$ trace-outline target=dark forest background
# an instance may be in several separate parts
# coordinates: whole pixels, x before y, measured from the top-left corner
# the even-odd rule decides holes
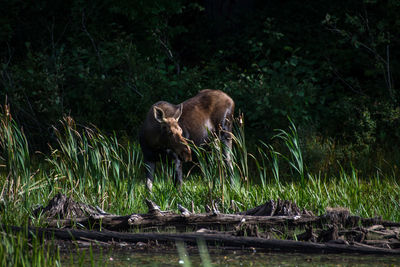
[[[151,104],[159,100],[178,103],[196,94],[200,89],[211,88],[224,90],[236,101],[237,110],[244,113],[248,136],[253,140],[269,140],[276,128],[288,128],[288,116],[294,121],[307,145],[310,157],[328,157],[353,160],[361,155],[370,158],[366,165],[379,158],[397,159],[400,137],[400,95],[397,89],[400,65],[400,1],[394,0],[323,1],[267,0],[206,0],[202,1],[134,0],[68,0],[38,1],[0,0],[0,100],[10,104],[13,118],[23,127],[33,149],[42,149],[52,142],[53,128],[64,115],[69,115],[82,125],[94,124],[103,131],[136,140],[138,128]]]

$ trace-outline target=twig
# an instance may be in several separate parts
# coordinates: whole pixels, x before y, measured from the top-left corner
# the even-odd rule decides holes
[[[107,76],[100,53],[94,40],[91,35],[88,31],[86,27],[85,20],[85,14],[83,9],[82,12],[82,28],[83,30],[86,34],[90,40],[94,49],[96,52],[99,62],[99,63],[104,74]]]
[[[393,95],[391,79],[390,64],[390,54],[389,45],[387,45],[386,48],[386,57],[387,57],[386,61],[387,77],[389,93],[390,93],[392,99],[394,99],[394,95]]]
[[[394,101],[396,101],[392,88],[391,74],[390,69],[390,60],[389,45],[386,46],[386,59],[385,59],[374,49],[370,47],[364,43],[359,41],[357,41],[357,45],[358,45],[366,50],[374,56],[375,56],[376,60],[381,62],[385,67],[383,70],[383,74],[389,93],[390,98]],[[336,26],[329,25],[328,29],[333,32],[343,35],[343,31],[339,30]],[[353,34],[346,32],[347,33],[343,36],[349,40],[351,40],[354,36]],[[365,23],[368,31],[369,31],[368,20],[367,18],[364,18]],[[345,81],[338,76],[339,80],[340,79],[348,85]],[[372,36],[369,37],[372,39]]]
[[[174,56],[171,49],[168,47],[167,42],[168,41],[163,41],[159,33],[158,35],[156,31],[153,31],[153,35],[156,36],[158,41],[164,49],[165,50],[168,57],[174,64],[176,68],[177,71],[176,72],[179,76],[180,72],[180,67],[179,63]]]

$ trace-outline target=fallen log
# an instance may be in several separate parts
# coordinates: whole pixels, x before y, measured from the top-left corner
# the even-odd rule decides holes
[[[143,229],[157,227],[161,229],[173,226],[176,230],[201,229],[199,228],[219,229],[223,228],[227,230],[232,229],[239,224],[244,222],[248,225],[256,225],[261,228],[278,227],[286,227],[290,229],[297,227],[304,227],[308,225],[314,225],[322,227],[330,222],[317,216],[310,216],[306,215],[300,216],[251,216],[231,214],[212,214],[208,213],[196,214],[174,214],[170,213],[158,216],[152,214],[134,214],[122,216],[116,215],[94,215],[86,217],[70,219],[57,219],[49,220],[47,224],[50,227],[69,228],[67,227],[81,226],[85,228],[96,229],[100,227],[112,230],[119,230],[124,231],[129,229],[138,228]],[[359,224],[366,227],[378,224],[384,227],[400,227],[400,223],[368,218],[358,218],[359,223],[348,226],[346,227],[352,227]]]
[[[123,216],[107,213],[98,209],[82,203],[75,202],[61,194],[57,194],[49,203],[47,207],[35,209],[34,214],[42,213],[41,217],[48,217],[47,227],[77,227],[81,226],[85,228],[96,229],[100,227],[112,230],[118,230],[123,231],[132,228],[138,228],[142,229],[158,227],[163,228],[172,226],[179,230],[186,231],[189,227],[193,230],[202,228],[231,230],[239,224],[244,222],[248,225],[256,225],[261,228],[266,228],[281,225],[288,227],[292,227],[319,222],[320,218],[318,217],[306,214],[302,215],[298,212],[292,214],[288,216],[281,212],[279,213],[270,212],[268,216],[262,216],[246,215],[246,213],[230,214],[221,214],[214,209],[212,212],[199,214],[190,213],[185,207],[179,205],[179,209],[183,214],[177,214],[163,211],[153,202],[146,199],[148,210],[148,214],[133,214]],[[279,200],[276,205],[273,201],[269,201],[264,205],[273,205],[273,209],[269,210],[275,210],[281,205]],[[259,206],[257,214],[266,209]],[[293,204],[286,202],[281,202],[287,206]],[[253,214],[255,209],[251,209],[248,214]],[[282,214],[278,217],[276,214]]]
[[[304,227],[312,225],[322,227],[327,224],[342,224],[348,227],[354,227],[360,224],[366,227],[379,224],[385,227],[400,227],[400,223],[384,221],[380,218],[361,218],[357,216],[350,216],[347,211],[339,210],[332,210],[321,216],[314,216],[311,212],[303,210],[302,213],[295,204],[288,201],[268,201],[264,204],[253,209],[235,214],[224,214],[220,213],[214,208],[207,213],[195,214],[190,212],[184,207],[179,204],[179,209],[183,214],[178,214],[163,211],[153,202],[146,199],[148,210],[148,214],[139,214],[135,213],[123,216],[107,213],[97,207],[93,207],[83,203],[74,202],[74,201],[61,194],[57,194],[49,203],[47,207],[41,207],[35,210],[34,214],[42,213],[42,217],[48,218],[47,223],[48,227],[80,227],[94,229],[101,227],[111,230],[117,230],[124,231],[133,228],[138,228],[144,230],[147,228],[164,228],[173,226],[177,230],[187,231],[189,229],[196,230],[201,228],[233,230],[239,224],[255,225],[260,228],[281,227],[295,228],[300,226]]]
[[[81,225],[93,229],[101,227],[111,230],[126,230],[132,228],[138,228],[142,229],[158,227],[163,228],[172,226],[177,230],[182,230],[206,228],[221,230],[221,229],[230,230],[241,223],[245,223],[249,225],[256,225],[261,228],[266,228],[274,226],[284,226],[289,227],[300,226],[308,224],[316,223],[320,221],[319,217],[301,216],[262,216],[258,217],[232,214],[207,214],[192,214],[188,215],[182,214],[166,214],[159,216],[155,216],[152,214],[134,214],[125,216],[107,215],[100,215],[81,218],[59,220],[55,219],[48,222],[48,227],[71,227]]]
[[[350,215],[349,209],[341,208],[327,208],[326,213],[320,216],[316,216],[305,210],[301,211],[295,204],[289,201],[271,200],[253,209],[235,214],[223,214],[218,211],[217,203],[213,202],[207,213],[195,214],[192,203],[192,212],[178,204],[178,208],[181,214],[163,211],[153,201],[146,199],[148,214],[133,214],[123,216],[107,213],[98,208],[81,203],[76,202],[59,193],[50,201],[48,207],[36,209],[34,213],[48,218],[47,226],[53,228],[66,228],[100,229],[115,231],[127,231],[132,230],[144,232],[165,230],[177,232],[190,232],[202,229],[203,234],[217,234],[219,238],[222,230],[225,239],[229,237],[245,237],[260,238],[260,240],[269,240],[273,238],[304,241],[310,241],[316,244],[328,246],[344,245],[348,246],[352,244],[357,247],[370,247],[392,249],[398,249],[400,241],[400,223],[385,221],[378,217],[374,218],[364,218]],[[384,240],[371,242],[367,240]],[[224,244],[224,240],[220,240],[220,244]],[[150,232],[146,237],[151,237]],[[159,236],[154,239],[163,238]],[[97,232],[102,235],[104,232]],[[299,230],[304,232],[299,234]]]
[[[184,242],[189,244],[196,245],[198,240],[202,240],[209,246],[221,246],[235,248],[249,248],[258,250],[288,252],[313,253],[348,253],[369,254],[392,255],[400,255],[400,249],[392,249],[378,248],[366,245],[350,245],[346,243],[329,242],[325,244],[287,240],[270,239],[251,237],[240,237],[222,233],[177,233],[173,234],[169,233],[124,233],[109,231],[93,231],[70,229],[57,229],[28,227],[28,236],[42,236],[51,239],[57,239],[77,241],[87,241],[89,240],[103,242],[125,242],[133,244],[139,242],[157,241],[159,243],[167,243]],[[10,227],[11,230],[15,232],[27,230],[20,227]]]

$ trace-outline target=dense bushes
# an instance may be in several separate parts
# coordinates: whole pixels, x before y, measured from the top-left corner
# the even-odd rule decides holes
[[[353,144],[368,150],[397,142],[400,137],[400,122],[399,95],[396,89],[396,78],[399,72],[398,48],[399,40],[395,36],[398,25],[399,1],[380,2],[376,1],[337,1],[330,3],[319,1],[304,3],[296,1],[202,1],[90,1],[69,0],[55,4],[46,2],[20,5],[18,1],[4,1],[0,30],[1,61],[0,96],[10,103],[14,116],[24,128],[32,144],[46,144],[52,132],[49,125],[56,123],[64,115],[70,115],[82,123],[92,123],[109,132],[114,131],[134,137],[146,111],[152,103],[161,99],[177,103],[193,95],[201,88],[216,88],[225,90],[235,99],[238,109],[245,113],[248,130],[258,137],[264,138],[272,135],[275,128],[287,128],[287,116],[291,117],[301,129],[307,129],[308,135],[345,144]]]

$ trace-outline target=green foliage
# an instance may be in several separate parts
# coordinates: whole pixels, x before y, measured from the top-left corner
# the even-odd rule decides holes
[[[360,1],[357,7],[353,10],[335,14],[327,14],[322,24],[330,31],[340,45],[331,51],[331,59],[329,63],[333,73],[343,84],[348,92],[341,92],[342,99],[341,104],[345,114],[339,117],[348,129],[352,129],[351,132],[341,130],[346,138],[357,144],[370,148],[377,144],[381,145],[386,143],[390,140],[397,140],[398,132],[393,126],[398,123],[393,115],[397,110],[399,98],[395,85],[398,52],[393,49],[397,43],[395,36],[394,24],[388,21],[398,21],[396,13],[399,8],[398,1],[390,1],[384,4],[376,1]],[[391,120],[392,124],[386,124],[387,119]],[[380,136],[386,136],[384,141]],[[348,116],[353,112],[354,116]]]
[[[176,58],[171,52],[170,38],[184,31],[184,26],[171,27],[168,23],[168,17],[182,12],[183,4],[176,1],[172,3],[161,1],[149,3],[141,1],[129,2],[124,1],[110,2],[95,1],[89,5],[80,1],[73,1],[65,6],[65,11],[72,17],[70,22],[58,17],[50,21],[42,20],[47,26],[49,32],[47,36],[35,24],[29,25],[36,31],[42,33],[40,41],[27,38],[24,42],[26,46],[19,48],[17,58],[10,49],[6,49],[2,55],[6,59],[1,66],[2,75],[1,84],[5,90],[0,90],[0,97],[7,96],[18,119],[28,131],[30,139],[45,143],[51,134],[48,125],[53,124],[65,115],[70,114],[82,121],[93,123],[108,131],[113,130],[135,136],[138,127],[150,105],[157,100],[164,99],[175,102],[181,101],[200,88],[196,83],[197,71],[180,67]],[[41,7],[33,6],[29,12],[58,12],[57,8],[43,3]],[[125,24],[129,22],[144,27],[132,29]],[[114,20],[115,15],[121,16],[121,20]],[[174,95],[170,95],[171,89],[178,93]]]
[[[318,135],[370,150],[396,141],[400,138],[398,108],[399,96],[396,89],[399,66],[396,34],[399,6],[396,0],[383,3],[376,1],[338,1],[330,3],[315,1],[306,4],[293,1],[287,3],[255,1],[218,6],[192,1],[90,1],[73,0],[61,2],[22,4],[17,1],[7,1],[1,18],[0,51],[0,98],[8,97],[15,119],[23,126],[33,148],[47,146],[48,139],[52,136],[51,126],[67,114],[83,122],[98,125],[101,130],[135,138],[140,124],[152,103],[161,100],[179,103],[203,88],[214,88],[226,90],[235,99],[237,108],[246,114],[248,130],[258,138],[271,137],[275,128],[286,128],[286,117],[290,115],[300,128],[311,125]]]
[[[275,128],[282,128],[286,117],[290,116],[302,123],[309,122],[319,110],[323,109],[324,99],[318,99],[317,95],[319,88],[314,85],[315,77],[315,72],[313,69],[313,63],[299,60],[297,56],[291,56],[288,60],[271,62],[263,60],[254,64],[252,69],[247,73],[243,73],[239,75],[237,80],[226,85],[226,89],[234,98],[239,106],[246,107],[243,110],[247,116],[250,126],[259,129],[264,129],[270,131]]]

